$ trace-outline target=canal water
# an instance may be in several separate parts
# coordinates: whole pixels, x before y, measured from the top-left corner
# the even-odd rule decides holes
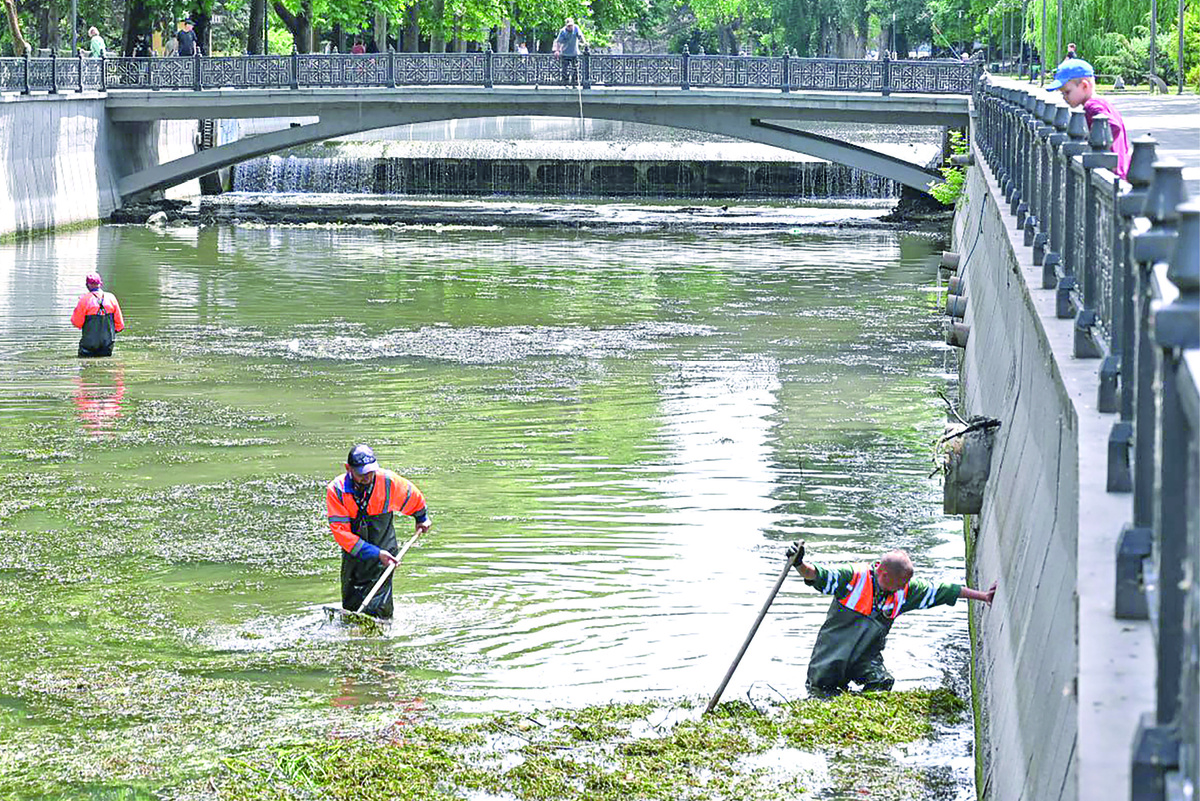
[[[922,577],[962,582],[965,568],[960,522],[940,512],[940,481],[931,477],[931,443],[941,431],[951,355],[940,340],[933,238],[889,230],[795,226],[764,231],[524,230],[462,226],[370,227],[297,225],[160,228],[104,226],[0,246],[0,455],[8,478],[0,495],[0,797],[136,799],[198,790],[224,758],[300,739],[372,732],[405,715],[455,715],[646,699],[706,698],[717,686],[783,564],[787,543],[804,538],[813,561],[863,561],[892,546],[908,549]],[[413,479],[428,497],[434,526],[396,571],[396,620],[379,635],[329,623],[320,606],[337,600],[339,553],[326,526],[323,491],[355,442],[371,443],[383,464]],[[796,579],[788,581],[725,694],[726,699],[801,697],[809,652],[829,602]],[[966,644],[966,604],[902,617],[885,654],[900,687],[939,686]],[[110,360],[79,361],[69,312],[93,269],[120,298],[127,325]]]

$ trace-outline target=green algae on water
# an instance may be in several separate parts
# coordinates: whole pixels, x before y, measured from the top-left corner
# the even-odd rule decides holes
[[[795,755],[796,749],[826,754],[831,765],[829,781],[839,790],[857,791],[875,786],[920,786],[915,771],[894,763],[887,749],[929,736],[938,722],[953,723],[962,714],[965,704],[948,689],[846,694],[829,701],[806,700],[763,711],[741,701],[726,702],[706,717],[689,701],[668,708],[652,704],[614,704],[548,712],[535,716],[510,714],[460,726],[428,723],[389,729],[373,739],[308,742],[226,763],[215,784],[223,801],[386,798],[444,801],[453,799],[514,798],[523,801],[670,801],[712,799],[780,799],[802,797],[811,782]],[[771,762],[749,758],[771,754],[778,756]]]

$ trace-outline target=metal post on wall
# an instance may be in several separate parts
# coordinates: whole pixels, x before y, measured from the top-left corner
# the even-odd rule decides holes
[[[1151,0],[1150,25],[1149,62],[1149,81],[1150,85],[1149,90],[1151,94],[1154,93],[1156,72],[1156,59],[1157,55],[1156,48],[1157,24],[1157,0]]]
[[[1177,24],[1178,30],[1177,71],[1178,87],[1177,94],[1183,94],[1184,86],[1183,53],[1184,55],[1184,12],[1185,14],[1184,0],[1178,0],[1178,20]]]
[[[1063,54],[1063,26],[1062,22],[1063,12],[1063,0],[1057,0],[1057,39],[1055,64],[1061,62]]]
[[[1042,0],[1042,25],[1041,46],[1039,76],[1039,87],[1044,85],[1044,79],[1048,61],[1047,52],[1047,0]]]

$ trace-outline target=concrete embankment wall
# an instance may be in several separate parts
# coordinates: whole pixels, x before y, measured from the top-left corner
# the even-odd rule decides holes
[[[1140,676],[1151,665],[1147,627],[1113,619],[1114,551],[1122,521],[1128,517],[1129,497],[1105,491],[1106,442],[1114,417],[1096,411],[1099,361],[1073,358],[1073,320],[1056,318],[1054,291],[1041,289],[1041,274],[982,157],[977,152],[954,224],[955,249],[961,254],[968,304],[964,320],[972,329],[961,362],[961,402],[966,413],[987,415],[1003,421],[996,438],[982,512],[972,518],[971,585],[985,587],[1000,582],[992,608],[973,608],[975,690],[979,716],[977,757],[980,799],[1046,801],[1128,797],[1129,748],[1138,714],[1148,708],[1154,681]]]
[[[134,126],[110,124],[106,116],[104,95],[93,93],[59,95],[0,95],[0,149],[6,161],[0,181],[0,235],[29,232],[103,219],[121,204],[116,183],[122,175],[194,152],[196,124],[191,121],[164,122]],[[170,196],[183,196],[200,193],[195,180],[172,190]]]

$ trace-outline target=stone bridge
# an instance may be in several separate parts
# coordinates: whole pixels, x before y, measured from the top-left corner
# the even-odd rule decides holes
[[[59,93],[103,89],[108,117],[128,142],[150,131],[159,120],[300,117],[319,121],[214,147],[165,163],[131,170],[118,181],[123,200],[172,186],[245,160],[298,145],[395,125],[479,117],[516,116],[586,117],[686,128],[774,146],[854,167],[923,191],[942,176],[933,169],[847,142],[797,129],[793,123],[849,122],[961,128],[967,124],[969,99],[977,76],[977,65],[953,61],[888,61],[676,54],[631,56],[583,54],[576,63],[564,63],[547,54],[483,53],[253,56],[204,58],[0,59],[0,91]]]

